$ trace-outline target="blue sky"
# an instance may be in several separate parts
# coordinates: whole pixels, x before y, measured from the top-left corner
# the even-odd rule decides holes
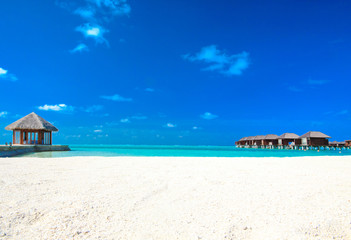
[[[61,131],[54,135],[54,143],[85,144],[143,144],[230,145],[243,136],[290,132],[302,134],[310,130],[323,131],[335,140],[351,139],[351,106],[350,102],[351,56],[351,1],[332,0],[309,1],[289,0],[270,1],[248,0],[219,1],[193,0],[182,1],[92,0],[65,0],[34,1],[14,0],[1,3],[0,16],[0,142],[11,141],[10,133],[3,128],[17,119],[34,111],[57,126]]]

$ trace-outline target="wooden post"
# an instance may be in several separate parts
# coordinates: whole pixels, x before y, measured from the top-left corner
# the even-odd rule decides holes
[[[42,138],[43,140],[43,131],[39,131],[38,134],[39,134],[38,139],[39,144],[42,145],[43,141]]]
[[[50,133],[50,145],[52,145],[52,132],[48,132]]]

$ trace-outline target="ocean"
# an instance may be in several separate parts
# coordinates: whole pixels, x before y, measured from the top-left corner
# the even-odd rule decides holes
[[[287,150],[255,149],[240,149],[233,146],[176,146],[154,145],[69,145],[72,151],[66,152],[51,152],[33,153],[22,155],[21,157],[57,158],[65,157],[88,156],[101,156],[105,157],[126,156],[149,156],[172,157],[170,156],[179,157],[290,157],[313,156],[336,156],[351,155],[351,150],[319,150],[321,151],[313,150],[304,151],[300,150]]]

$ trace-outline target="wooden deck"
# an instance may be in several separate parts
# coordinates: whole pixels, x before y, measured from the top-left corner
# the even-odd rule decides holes
[[[11,157],[20,155],[28,153],[41,152],[60,151],[70,151],[70,149],[68,145],[15,145],[13,146],[0,146],[0,157]]]
[[[245,148],[264,149],[277,149],[296,150],[350,150],[351,148],[351,146],[329,146],[331,145],[323,146],[307,146],[301,145],[297,146],[275,145],[236,145],[237,148]]]

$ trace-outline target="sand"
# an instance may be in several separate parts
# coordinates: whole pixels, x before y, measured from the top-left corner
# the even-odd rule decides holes
[[[20,158],[0,159],[0,239],[131,239],[135,240],[162,239],[206,239],[210,240],[219,239],[351,239],[351,157],[260,158],[190,158],[118,157],[112,158],[94,157],[56,158],[58,159]]]

